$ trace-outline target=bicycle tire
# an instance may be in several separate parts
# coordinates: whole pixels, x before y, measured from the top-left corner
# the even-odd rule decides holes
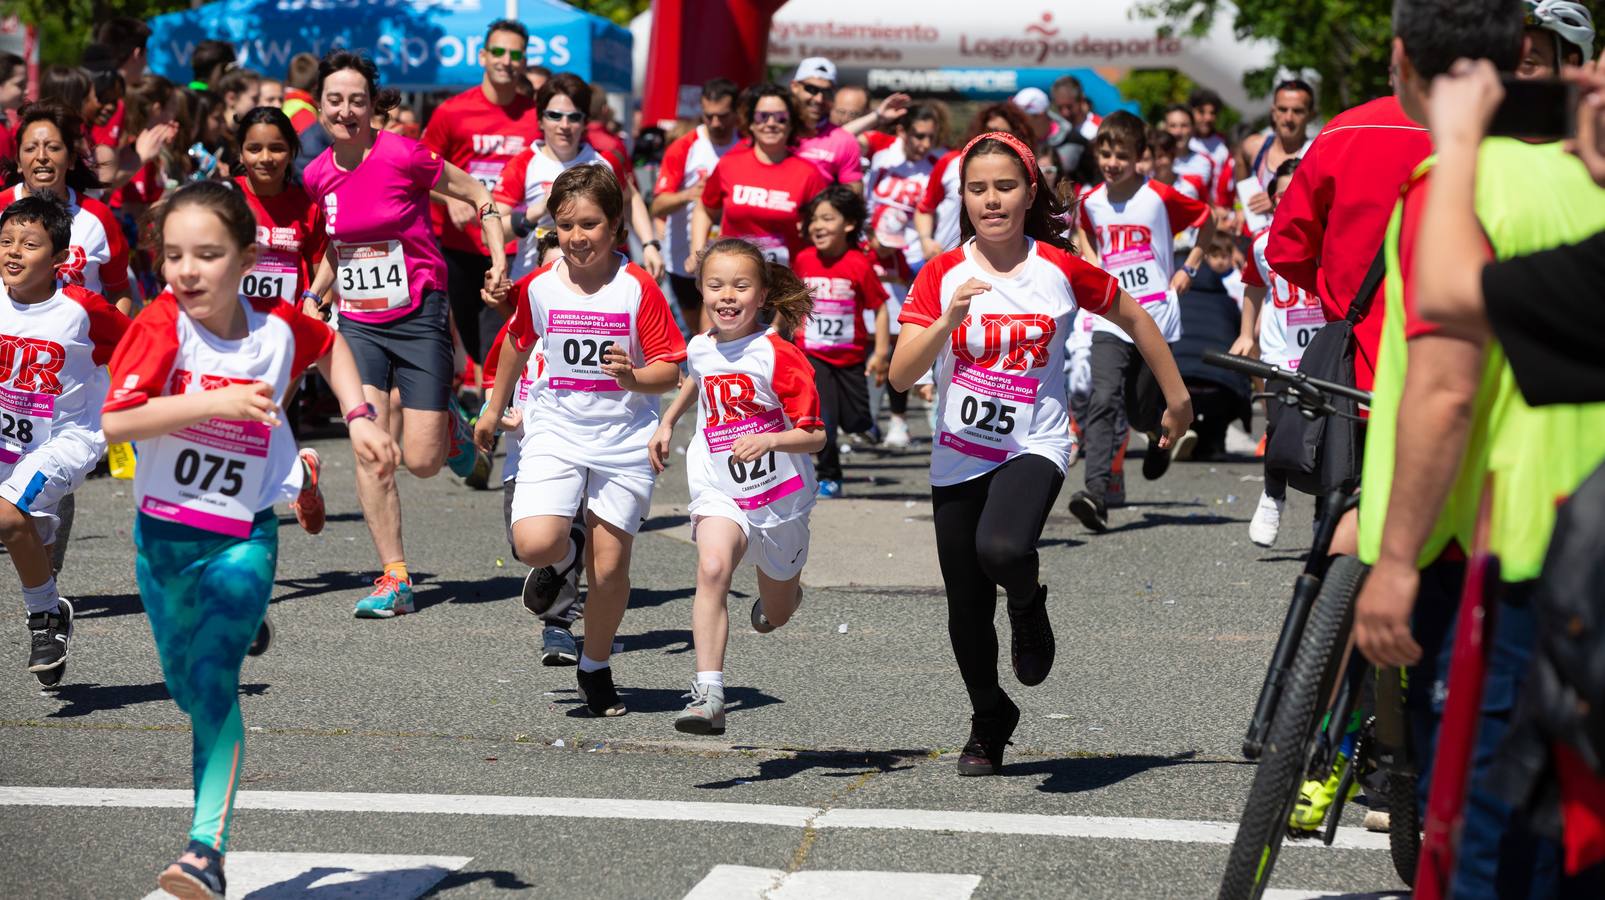
[[[1334,559],[1313,607],[1286,686],[1280,698],[1230,853],[1218,896],[1219,900],[1258,900],[1264,892],[1288,826],[1288,820],[1302,784],[1320,723],[1320,714],[1336,680],[1352,625],[1354,601],[1367,568],[1352,556]]]
[[[1386,776],[1385,788],[1389,807],[1389,839],[1390,853],[1396,873],[1407,886],[1413,887],[1422,843],[1421,825],[1417,800],[1417,777],[1412,774],[1389,772]]]

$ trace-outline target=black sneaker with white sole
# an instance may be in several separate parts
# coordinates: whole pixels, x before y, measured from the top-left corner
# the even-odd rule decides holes
[[[28,671],[37,675],[50,672],[65,664],[73,628],[73,609],[71,603],[64,598],[60,598],[58,608],[53,611],[28,614],[28,625],[31,635]]]
[[[1069,502],[1069,512],[1073,515],[1087,528],[1096,532],[1105,532],[1108,528],[1108,517],[1107,508],[1103,500],[1094,497],[1088,492],[1083,490],[1075,493]]]
[[[586,540],[584,528],[571,528],[569,535],[575,547],[575,557],[569,567],[560,572],[555,566],[546,566],[534,569],[526,576],[522,596],[522,602],[527,611],[538,617],[544,616],[558,599],[570,574],[582,565]]]
[[[274,630],[270,615],[265,615],[256,635],[247,652],[247,656],[256,657],[265,654],[269,648],[273,638]]]
[[[624,715],[627,711],[613,684],[611,666],[606,666],[593,672],[587,672],[582,669],[577,669],[577,678],[578,692],[590,715],[597,717],[616,717]]]

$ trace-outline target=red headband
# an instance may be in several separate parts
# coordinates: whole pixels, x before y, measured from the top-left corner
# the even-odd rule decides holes
[[[1032,188],[1036,188],[1038,180],[1038,170],[1035,155],[1027,145],[1012,134],[1001,131],[994,131],[976,136],[964,147],[961,156],[963,160],[967,161],[971,151],[979,142],[989,139],[996,140],[1005,144],[1015,151],[1020,157],[1026,168]]]

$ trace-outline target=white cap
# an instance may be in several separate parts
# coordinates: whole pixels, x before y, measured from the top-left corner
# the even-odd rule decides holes
[[[811,78],[821,78],[829,81],[834,85],[837,81],[838,74],[835,64],[829,59],[822,57],[810,57],[801,61],[794,77],[794,81],[804,81]],[[1047,99],[1044,95],[1044,104]]]
[[[1028,87],[1019,91],[1012,99],[1012,103],[1028,115],[1040,115],[1046,113],[1049,107],[1049,97],[1044,91],[1035,87]]]

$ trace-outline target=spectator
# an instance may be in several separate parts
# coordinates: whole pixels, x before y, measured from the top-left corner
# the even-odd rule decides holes
[[[140,19],[119,15],[101,23],[95,30],[93,42],[105,46],[110,53],[114,66],[122,76],[127,87],[132,88],[140,84],[145,75],[148,61],[147,54],[147,43],[151,33],[149,26]],[[116,117],[121,118],[122,114],[120,109]]]
[[[207,90],[221,78],[223,74],[236,64],[236,55],[231,43],[209,39],[200,41],[192,51],[191,64],[193,79],[188,87],[195,91]]]
[[[927,189],[917,208],[915,222],[924,259],[928,261],[941,253],[958,247],[960,236],[960,216],[962,201],[959,182],[961,150],[953,150],[939,158],[928,178]],[[1031,139],[1031,127],[1018,107],[1011,102],[995,104],[978,110],[960,144],[965,144],[978,135],[993,132],[1007,132],[1027,144]]]
[[[305,142],[308,130],[317,123],[318,111],[311,92],[317,84],[319,59],[311,53],[295,54],[290,61],[284,86],[284,98],[282,110],[290,119],[299,136]]]
[[[695,268],[689,264],[691,211],[702,192],[704,183],[721,158],[735,146],[737,139],[736,106],[738,87],[727,79],[713,79],[703,86],[700,99],[701,123],[692,131],[672,142],[665,151],[650,210],[654,216],[667,218],[664,230],[664,251],[671,289],[688,330],[705,331],[711,324],[704,315],[700,290],[694,276]]]
[[[1302,158],[1313,140],[1307,136],[1308,125],[1314,114],[1314,91],[1308,83],[1295,79],[1280,83],[1274,91],[1271,113],[1273,128],[1245,139],[1240,148],[1244,177],[1254,177],[1263,190],[1248,199],[1246,206],[1251,211],[1262,214],[1270,212],[1272,204],[1263,189],[1268,188],[1281,164],[1291,158]]]
[[[829,120],[837,126],[845,127],[850,123],[868,114],[870,97],[867,88],[857,85],[843,85],[837,89]]]
[[[25,101],[27,85],[27,62],[15,54],[0,52],[0,163],[15,158],[16,153],[14,129],[15,113]]]
[[[606,93],[593,87],[586,133],[586,140],[599,152],[610,155],[619,160],[628,160],[630,155],[625,143],[618,135],[618,125],[608,101]]]
[[[231,132],[239,118],[260,104],[260,92],[261,74],[249,69],[235,68],[227,72],[217,81],[215,91],[222,99],[225,111],[225,125]]]
[[[1097,130],[1102,121],[1101,117],[1093,113],[1081,82],[1074,75],[1065,75],[1055,80],[1051,87],[1051,98],[1053,110],[1087,141],[1091,142],[1096,136]]]
[[[1096,164],[1090,149],[1091,141],[1082,134],[1080,129],[1051,109],[1048,95],[1039,88],[1029,87],[1018,92],[1011,101],[1025,114],[1032,128],[1040,165],[1053,186],[1062,175],[1082,186],[1093,184],[1102,179],[1096,173]]]
[[[1194,114],[1190,105],[1174,104],[1165,109],[1162,115],[1162,128],[1176,140],[1175,156],[1173,164],[1176,174],[1183,177],[1191,176],[1206,191],[1200,199],[1207,198],[1216,178],[1216,163],[1195,139],[1196,134]]]
[[[857,138],[846,130],[832,123],[829,114],[836,90],[837,72],[835,64],[823,57],[811,57],[801,62],[790,85],[791,96],[801,118],[796,155],[816,166],[829,182],[844,184],[862,193],[862,172],[860,150]]]
[[[54,65],[47,68],[40,78],[38,95],[40,100],[52,100],[60,103],[84,121],[93,121],[97,116],[100,106],[95,94],[93,82],[88,72],[84,68]]]
[[[121,137],[121,119],[126,83],[114,63],[114,54],[103,45],[92,43],[86,47],[83,56],[83,64],[89,75],[98,105],[96,116],[85,122],[91,146],[119,147]]]
[[[1214,183],[1208,186],[1211,202],[1217,209],[1230,211],[1234,204],[1234,171],[1232,146],[1219,131],[1217,125],[1220,112],[1224,107],[1224,102],[1218,93],[1208,88],[1199,87],[1189,94],[1187,103],[1193,114],[1194,126],[1193,149],[1210,157],[1214,165],[1216,175]]]
[[[394,110],[383,129],[418,141],[421,134],[421,127],[417,112],[411,108],[404,106]]]
[[[285,100],[285,88],[283,82],[269,78],[263,78],[259,84],[258,105],[282,110]]]

